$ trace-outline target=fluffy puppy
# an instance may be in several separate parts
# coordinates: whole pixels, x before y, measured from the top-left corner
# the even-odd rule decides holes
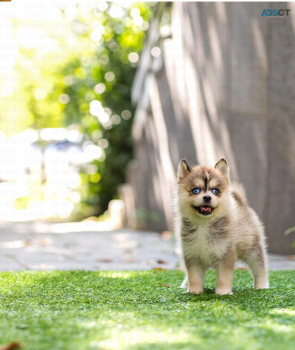
[[[175,225],[176,233],[180,239],[187,275],[181,287],[186,288],[192,293],[203,293],[205,271],[209,268],[213,268],[217,273],[216,295],[232,294],[232,284],[235,261],[239,259],[247,263],[254,277],[254,285],[256,289],[268,288],[266,245],[263,226],[254,210],[248,205],[243,187],[238,184],[229,183],[229,169],[226,160],[222,157],[214,167],[200,166],[190,167],[185,159],[181,160],[178,169],[177,193],[175,204]]]

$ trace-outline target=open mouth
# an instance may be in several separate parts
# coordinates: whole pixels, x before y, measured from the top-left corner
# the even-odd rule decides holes
[[[212,213],[214,209],[214,208],[211,207],[207,205],[201,206],[196,206],[192,205],[192,207],[196,210],[202,215],[207,216],[211,214],[212,214]]]

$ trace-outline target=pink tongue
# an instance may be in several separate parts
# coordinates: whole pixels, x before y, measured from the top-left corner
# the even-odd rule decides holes
[[[210,212],[211,210],[211,208],[209,207],[201,207],[201,210],[206,212]]]

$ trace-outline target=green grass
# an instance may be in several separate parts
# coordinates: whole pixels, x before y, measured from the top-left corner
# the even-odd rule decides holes
[[[19,341],[25,350],[53,350],[122,349],[126,350],[191,349],[294,349],[295,339],[295,271],[270,273],[270,290],[253,291],[252,280],[247,271],[235,271],[234,296],[218,296],[214,294],[215,274],[210,270],[207,276],[205,293],[201,295],[185,294],[179,287],[184,273],[177,271],[106,272],[61,271],[53,272],[27,272],[0,273],[0,344]],[[171,288],[161,285],[170,284]]]

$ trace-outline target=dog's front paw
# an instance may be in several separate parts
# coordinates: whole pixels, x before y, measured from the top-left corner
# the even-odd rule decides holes
[[[219,288],[217,288],[215,292],[216,294],[221,295],[233,295],[233,291],[232,293],[231,289]]]
[[[269,288],[269,284],[268,280],[263,280],[259,281],[256,281],[255,285],[255,289],[265,289]]]
[[[202,294],[203,293],[203,289],[199,288],[190,287],[188,291],[193,294]]]
[[[257,290],[262,289],[268,289],[269,287],[269,285],[267,284],[263,285],[261,285],[255,286],[256,291]]]

